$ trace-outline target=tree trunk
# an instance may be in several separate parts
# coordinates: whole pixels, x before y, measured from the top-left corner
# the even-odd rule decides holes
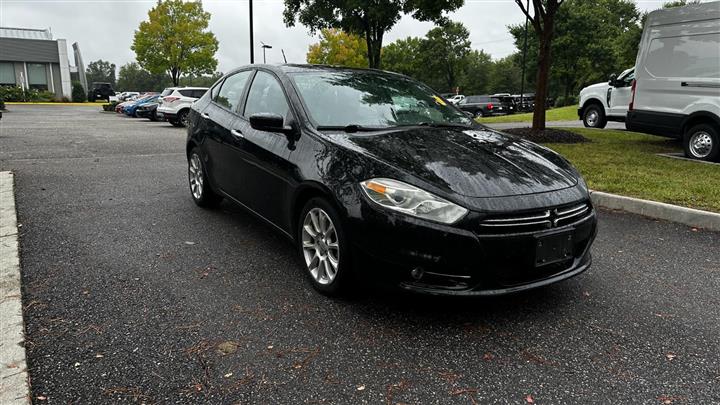
[[[532,130],[537,131],[544,130],[546,126],[546,110],[549,76],[551,64],[551,45],[553,34],[554,22],[551,16],[547,14],[542,34],[540,36],[540,45],[538,57],[538,68],[536,85],[535,104],[533,119]]]

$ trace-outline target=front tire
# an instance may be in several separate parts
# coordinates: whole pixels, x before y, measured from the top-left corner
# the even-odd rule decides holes
[[[323,294],[331,296],[339,296],[347,292],[352,279],[350,249],[340,216],[334,206],[322,198],[317,197],[309,200],[302,209],[297,226],[297,243],[306,275],[315,289]]]
[[[173,121],[169,121],[173,126],[180,127],[186,127],[187,125],[188,114],[188,110],[183,110],[179,111],[176,117]]]
[[[716,161],[720,160],[720,137],[718,128],[708,124],[698,124],[687,130],[684,135],[683,141],[685,156],[689,158],[707,161]]]
[[[606,127],[607,121],[604,111],[602,107],[596,104],[592,104],[585,108],[583,115],[583,123],[585,127],[590,128],[596,128],[601,129]]]
[[[484,110],[477,110],[474,114],[474,118],[483,118],[485,115],[483,111]]]
[[[218,206],[222,198],[211,189],[200,153],[198,148],[193,148],[188,159],[188,178],[191,195],[196,205],[206,208]]]

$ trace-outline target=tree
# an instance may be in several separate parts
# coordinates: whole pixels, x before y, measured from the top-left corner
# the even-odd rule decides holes
[[[160,74],[167,73],[175,86],[179,85],[179,80],[182,75],[191,75],[212,74],[216,68],[218,63],[214,56],[218,48],[218,42],[213,33],[207,30],[211,14],[204,12],[200,1],[167,0],[158,0],[157,5],[148,12],[148,20],[140,23],[139,29],[135,31],[133,43],[131,49],[135,51],[137,60],[140,66],[154,74]]]
[[[320,30],[320,42],[310,46],[307,55],[307,62],[313,64],[323,64],[344,66],[351,67],[363,67],[368,66],[367,51],[367,45],[362,38],[354,34],[350,34],[338,29],[330,28]]]
[[[535,31],[539,40],[537,64],[538,68],[536,83],[535,102],[535,108],[532,127],[533,131],[545,130],[546,107],[548,92],[548,84],[551,66],[551,49],[554,32],[555,21],[555,17],[564,0],[531,0],[533,12],[525,7],[524,0],[515,0],[516,3],[527,17]]]
[[[115,75],[116,65],[107,61],[97,60],[89,63],[86,69],[86,76],[88,84],[95,82],[109,82],[114,88],[116,84],[116,77]]]
[[[424,69],[428,69],[440,73],[443,80],[443,83],[432,83],[435,88],[444,88],[451,90],[458,85],[458,78],[463,70],[465,61],[471,49],[470,47],[469,32],[462,23],[456,22],[449,22],[441,26],[434,28],[427,33],[421,47],[422,57],[424,64]]]
[[[120,67],[118,77],[117,87],[119,91],[137,91],[141,92],[152,91],[159,91],[166,87],[169,87],[172,83],[166,74],[153,74],[141,68],[139,64],[135,62],[131,62]]]
[[[406,37],[408,38],[398,40],[385,46],[382,51],[383,65],[384,69],[410,76],[422,81],[427,81],[426,71],[422,68],[421,51],[423,40],[417,37]]]
[[[73,102],[79,102],[79,103],[87,101],[87,97],[84,89],[80,82],[76,81],[73,81],[72,84],[72,94],[71,92]]]
[[[334,28],[365,37],[367,49],[368,66],[372,68],[381,68],[381,51],[384,34],[394,26],[403,14],[409,14],[421,21],[430,21],[439,22],[444,21],[443,13],[456,10],[464,4],[464,0],[337,0],[333,1],[325,0],[284,0],[285,8],[283,13],[285,24],[293,27],[296,21],[306,26],[313,32],[325,28]]]
[[[458,86],[463,94],[469,95],[476,94],[486,94],[490,92],[489,88],[491,80],[491,75],[494,70],[494,64],[490,55],[481,50],[472,50],[465,58],[463,64],[464,68],[458,80]]]
[[[675,1],[670,1],[663,4],[662,8],[671,8],[680,7],[688,5],[696,5],[701,3],[701,1],[699,0],[677,0]]]

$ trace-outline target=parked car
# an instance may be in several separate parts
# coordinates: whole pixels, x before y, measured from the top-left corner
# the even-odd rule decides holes
[[[93,102],[98,99],[102,99],[106,100],[110,103],[110,97],[115,95],[115,91],[113,89],[111,84],[106,82],[93,82],[90,87],[87,97],[88,101]]]
[[[604,128],[608,121],[613,121],[624,122],[630,102],[631,94],[631,86],[635,77],[634,68],[631,68],[624,71],[619,75],[611,75],[608,82],[599,83],[588,86],[581,90],[579,100],[578,116],[582,120],[585,127],[594,128]]]
[[[514,99],[511,94],[507,93],[499,93],[497,94],[493,94],[491,97],[499,99],[503,107],[501,112],[505,114],[514,114],[517,109]]]
[[[453,97],[447,98],[447,100],[456,105],[462,101],[466,97],[463,95],[458,94],[456,95],[451,96]]]
[[[468,96],[457,104],[459,108],[474,117],[479,117],[506,114],[511,111],[508,105],[501,98],[488,95],[476,95],[474,96]]]
[[[133,117],[137,117],[137,108],[148,103],[157,102],[159,97],[158,93],[153,95],[148,95],[129,104],[124,107],[123,112],[127,115]]]
[[[158,121],[157,112],[158,102],[157,100],[152,102],[146,103],[142,105],[137,108],[136,113],[137,117],[143,118],[147,118],[151,121]]]
[[[512,96],[513,100],[515,104],[517,112],[530,112],[534,111],[535,102],[534,104],[535,94],[533,93],[526,93],[522,95],[518,94]]]
[[[176,88],[168,88],[163,91],[159,100],[159,105],[157,109],[157,114],[159,118],[167,120],[174,126],[186,126],[186,118],[192,103],[202,96],[208,89],[203,87],[180,87]]]
[[[596,234],[596,217],[585,182],[568,161],[548,149],[479,125],[426,86],[410,78],[389,72],[310,65],[251,65],[229,72],[189,109],[187,148],[189,191],[196,205],[210,208],[224,198],[249,210],[296,244],[305,274],[317,291],[336,295],[351,287],[357,278],[376,276],[415,292],[454,295],[495,295],[539,287],[577,275],[591,265],[590,246]]]
[[[126,101],[134,97],[136,97],[140,94],[139,92],[127,91],[126,92],[122,92],[118,97],[120,102],[121,101]]]
[[[640,42],[629,110],[625,124],[629,130],[643,132],[682,139],[686,157],[710,161],[720,161],[720,2],[709,2],[688,6],[654,11],[649,14]]]

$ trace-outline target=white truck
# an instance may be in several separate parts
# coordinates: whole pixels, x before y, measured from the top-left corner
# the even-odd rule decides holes
[[[619,75],[611,75],[608,82],[599,83],[591,85],[582,89],[580,93],[578,115],[585,127],[594,128],[604,128],[608,121],[615,121],[624,122],[626,117],[631,97],[631,86],[635,76],[633,67],[624,71]]]
[[[651,12],[648,16],[640,43],[631,100],[626,120],[626,126],[629,130],[682,139],[686,157],[710,161],[720,161],[720,0],[700,4]]]

